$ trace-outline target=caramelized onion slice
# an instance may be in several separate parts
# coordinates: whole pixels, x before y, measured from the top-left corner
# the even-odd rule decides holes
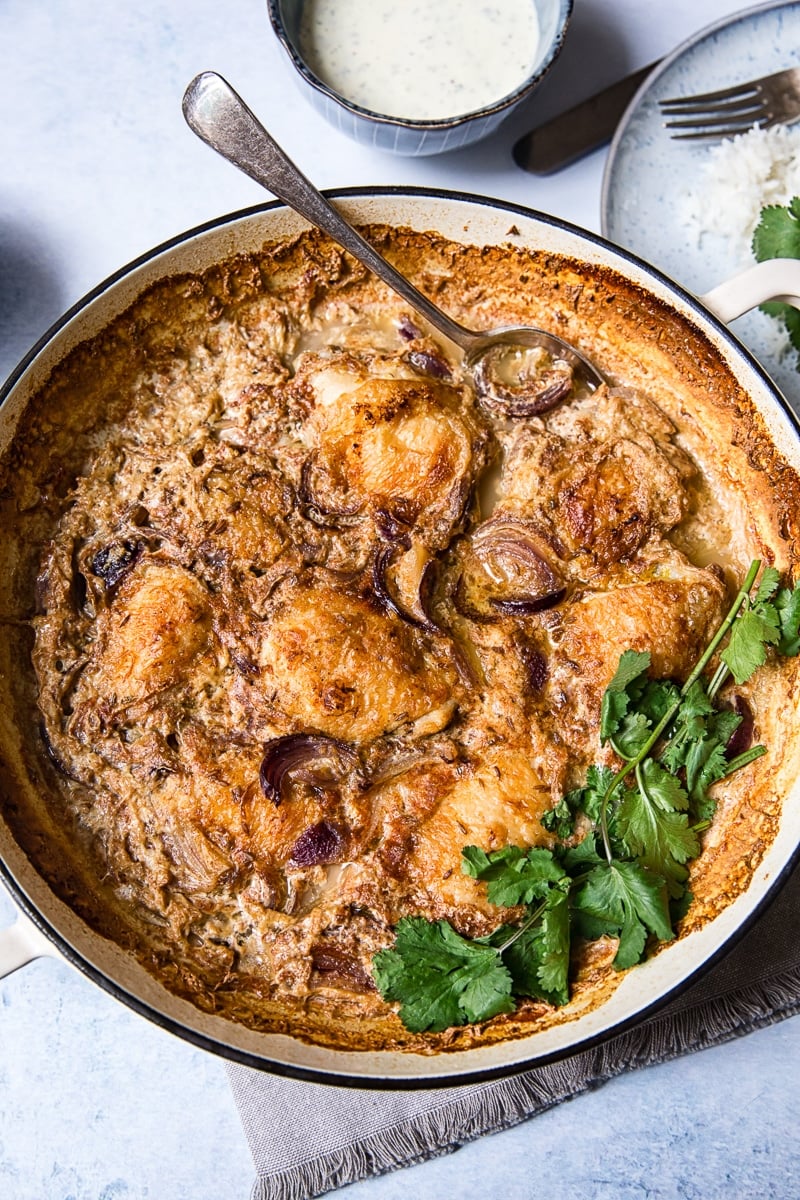
[[[494,416],[517,418],[533,417],[549,411],[568,398],[573,390],[573,369],[565,360],[551,358],[543,349],[522,347],[516,348],[501,345],[486,353],[476,366],[474,371],[479,403]]]
[[[315,524],[323,527],[338,528],[354,526],[361,520],[362,499],[356,499],[350,502],[335,506],[325,505],[315,493],[313,485],[312,474],[314,465],[312,456],[303,462],[298,490],[298,497],[303,515]]]
[[[566,597],[566,588],[562,587],[541,597],[534,599],[525,597],[509,598],[502,599],[494,597],[490,597],[490,604],[500,612],[507,615],[518,616],[531,615],[554,607]]]
[[[124,539],[101,547],[92,557],[90,564],[90,570],[95,577],[101,579],[107,591],[111,591],[117,587],[131,570],[141,555],[144,547],[141,542]]]
[[[357,992],[376,992],[376,985],[359,960],[353,954],[334,946],[319,942],[312,948],[311,957],[314,970],[325,979],[329,977],[338,985]]]
[[[734,731],[727,743],[725,750],[726,758],[730,760],[747,751],[752,746],[754,731],[754,717],[748,701],[741,694],[736,694],[732,705],[733,709],[741,719],[740,723]]]
[[[336,825],[324,820],[304,830],[293,846],[289,861],[294,866],[306,867],[333,863],[342,857],[345,844],[345,839],[340,829]]]
[[[453,376],[450,367],[442,357],[421,349],[410,349],[404,357],[409,364],[417,373],[441,380],[448,380]]]
[[[259,781],[264,796],[277,806],[285,797],[285,790],[289,775],[308,783],[329,784],[337,781],[357,766],[359,757],[353,747],[337,739],[318,734],[303,734],[282,735],[267,743],[259,772]]]
[[[372,581],[374,593],[380,604],[387,610],[393,612],[413,627],[435,634],[442,634],[442,628],[431,618],[428,608],[432,589],[435,565],[421,546],[413,546],[405,552],[406,548],[389,545],[377,550],[373,560]],[[406,583],[407,600],[399,598],[389,576],[392,568],[401,557],[407,569],[399,574]]]
[[[523,642],[517,642],[518,653],[526,675],[529,691],[534,694],[541,693],[547,682],[549,675],[549,666],[546,658],[541,651]]]
[[[566,594],[565,581],[552,561],[553,553],[542,534],[533,524],[499,516],[486,522],[472,534],[471,543],[473,570],[460,578],[454,596],[455,605],[464,615],[476,620],[491,620],[492,610],[509,615],[523,616],[542,611],[559,603]]]

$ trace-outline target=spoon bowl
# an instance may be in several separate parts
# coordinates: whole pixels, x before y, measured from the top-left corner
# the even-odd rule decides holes
[[[225,79],[215,72],[203,72],[190,83],[183,98],[183,114],[189,126],[205,143],[333,239],[409,303],[411,307],[464,353],[465,368],[472,374],[479,395],[500,414],[522,416],[545,412],[567,396],[576,382],[590,393],[605,381],[594,365],[577,349],[546,330],[514,326],[480,333],[467,329],[438,308],[373,248],[345,219],[294,164]]]

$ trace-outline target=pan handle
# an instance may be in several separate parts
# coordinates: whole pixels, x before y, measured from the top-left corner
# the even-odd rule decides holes
[[[0,979],[37,958],[45,956],[55,956],[57,953],[54,946],[28,917],[19,911],[16,920],[11,926],[0,929]]]
[[[767,301],[780,301],[800,308],[800,260],[781,258],[760,262],[731,278],[698,298],[715,315],[726,324],[750,310]]]

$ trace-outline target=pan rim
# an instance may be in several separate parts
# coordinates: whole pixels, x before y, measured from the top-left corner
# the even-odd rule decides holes
[[[16,903],[73,966],[129,1008],[197,1047],[244,1066],[301,1081],[370,1090],[412,1090],[474,1085],[512,1076],[591,1050],[650,1019],[727,955],[763,914],[800,861],[800,844],[796,846],[765,886],[762,895],[733,931],[706,958],[655,999],[595,1034],[589,1034],[566,1047],[537,1054],[526,1054],[513,1062],[432,1076],[422,1074],[358,1075],[283,1062],[224,1042],[155,1007],[96,966],[70,944],[32,900],[0,854],[0,875]],[[726,325],[708,311],[698,299],[657,268],[599,235],[563,220],[521,205],[466,192],[424,187],[397,186],[359,187],[326,190],[331,199],[358,199],[415,197],[482,206],[551,226],[597,248],[650,277],[695,316],[708,323],[752,371],[788,421],[795,436],[800,438],[800,420],[761,365]],[[164,241],[118,269],[78,300],[45,331],[0,388],[0,406],[4,403],[45,348],[81,312],[116,285],[163,254],[205,234],[273,210],[287,208],[279,201],[271,201],[219,216]]]

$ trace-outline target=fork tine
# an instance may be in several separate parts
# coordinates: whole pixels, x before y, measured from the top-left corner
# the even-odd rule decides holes
[[[699,140],[703,139],[720,141],[726,138],[734,138],[757,126],[754,125],[743,125],[733,127],[709,129],[701,129],[695,132],[675,133],[670,134],[671,140]],[[769,122],[757,127],[765,127],[773,122]]]
[[[754,128],[766,128],[778,124],[790,125],[800,121],[800,67],[791,67],[786,69],[727,88],[659,101],[664,126],[673,139],[719,139],[736,136]]]
[[[690,103],[712,103],[723,100],[756,95],[759,89],[759,80],[754,82],[736,85],[725,89],[721,89],[705,93],[699,93],[684,97],[676,97],[664,99],[658,102],[662,108],[669,106],[680,106]]]
[[[783,123],[781,117],[769,116],[765,119],[749,124],[742,124],[725,128],[701,129],[696,132],[674,133],[670,134],[671,140],[687,140],[712,139],[721,140],[728,137],[735,137],[753,128],[767,129],[779,124]]]
[[[734,136],[764,122],[766,114],[757,114],[753,119],[733,119],[725,117],[680,121],[665,122],[664,127],[671,131],[685,131],[672,133],[672,137],[691,135],[695,132],[702,136],[701,131],[705,131],[708,135],[719,136]]]
[[[681,107],[667,108],[662,105],[662,115],[666,117],[679,117],[706,114],[710,116],[723,116],[727,114],[734,115],[750,113],[757,113],[763,109],[763,102],[760,97],[755,95],[744,98],[713,103],[688,103]]]

